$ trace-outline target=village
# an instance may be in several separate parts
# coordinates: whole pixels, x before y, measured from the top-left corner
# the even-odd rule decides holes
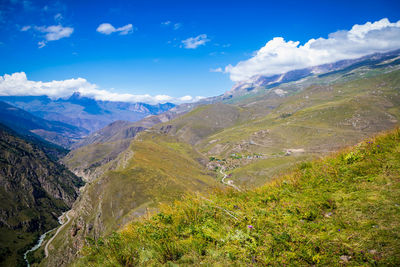
[[[250,163],[256,160],[269,158],[267,156],[263,154],[259,154],[255,153],[247,155],[237,153],[233,153],[227,158],[221,158],[214,156],[210,156],[209,159],[209,163],[207,164],[207,168],[211,170],[217,171],[218,169],[222,169],[228,171]]]

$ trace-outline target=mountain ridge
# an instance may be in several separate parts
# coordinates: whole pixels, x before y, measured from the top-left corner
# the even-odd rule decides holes
[[[380,62],[392,59],[397,60],[387,63],[396,65],[400,60],[398,57],[400,54],[400,49],[395,50],[383,53],[375,53],[354,59],[341,60],[336,62],[313,66],[308,68],[292,70],[285,73],[277,74],[269,76],[263,75],[256,75],[245,81],[238,82],[228,91],[223,94],[224,97],[230,97],[233,95],[237,96],[252,91],[258,87],[263,87],[272,88],[277,86],[282,83],[293,82],[312,75],[329,75],[336,71],[348,68],[353,68],[360,67],[360,64],[365,65],[370,64],[376,61]]]
[[[35,116],[24,110],[8,104],[6,102],[0,101],[0,122],[11,128],[17,132],[26,136],[34,135],[48,141],[66,148],[70,147],[73,143],[78,141],[83,136],[89,132],[84,129],[64,123],[55,121],[49,121]]]
[[[29,112],[34,115],[43,119],[64,123],[85,129],[89,133],[96,131],[117,120],[124,120],[133,122],[144,118],[149,115],[157,115],[166,111],[174,107],[174,104],[168,103],[152,105],[138,102],[139,103],[107,101],[102,101],[83,96],[78,93],[74,93],[68,98],[51,99],[47,96],[0,96],[0,100]],[[83,138],[86,134],[81,136]]]
[[[214,98],[197,105],[194,104],[179,115],[163,122],[157,117],[158,123],[130,138],[111,142],[95,143],[74,150],[64,159],[64,163],[72,170],[79,169],[88,175],[91,186],[74,208],[77,212],[72,224],[64,229],[65,233],[79,229],[85,229],[76,238],[67,234],[59,236],[54,240],[53,256],[45,260],[42,264],[68,264],[84,243],[84,237],[89,236],[101,240],[102,234],[123,227],[123,222],[120,226],[115,221],[135,220],[141,216],[134,207],[129,213],[130,205],[117,200],[130,199],[133,193],[126,194],[125,189],[143,183],[144,175],[151,178],[150,183],[163,176],[186,169],[185,176],[196,177],[186,165],[194,159],[202,165],[194,164],[195,169],[207,173],[209,177],[218,183],[222,181],[243,190],[251,189],[274,179],[278,173],[292,168],[299,162],[323,156],[334,151],[356,143],[381,131],[395,127],[400,119],[399,72],[397,62],[394,67],[386,65],[376,69],[373,64],[340,73],[334,73],[324,76],[311,76],[301,80],[282,84],[277,87],[230,98]],[[179,160],[172,165],[166,164],[171,158],[178,158],[178,155],[193,158],[189,161]],[[162,199],[166,191],[152,192],[154,199]],[[135,173],[131,162],[140,162],[141,172]],[[104,220],[96,219],[96,214],[115,214]],[[128,149],[115,149],[122,141],[129,145]],[[105,184],[112,185],[113,190],[95,189]],[[128,174],[123,184],[119,183],[122,174]],[[157,208],[146,202],[141,208]],[[122,208],[124,216],[114,217]],[[66,257],[61,251],[71,251],[70,256]],[[174,183],[171,183],[168,192],[174,190]],[[208,188],[198,184],[197,189]],[[146,150],[146,157],[142,154]],[[144,199],[138,195],[138,199]]]

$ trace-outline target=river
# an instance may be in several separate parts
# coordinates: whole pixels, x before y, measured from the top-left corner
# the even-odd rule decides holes
[[[48,231],[40,236],[38,241],[35,246],[28,250],[24,253],[24,258],[26,262],[28,267],[30,267],[30,264],[27,258],[28,253],[35,251],[40,248],[42,244],[45,239],[47,234],[53,231],[59,227],[57,227]],[[65,213],[65,212],[59,217],[58,218],[58,222],[61,226],[63,224],[62,219]]]

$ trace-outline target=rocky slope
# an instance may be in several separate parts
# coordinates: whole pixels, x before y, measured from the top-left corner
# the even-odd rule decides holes
[[[26,140],[4,125],[0,124],[0,222],[1,233],[0,242],[0,265],[5,266],[24,265],[23,252],[35,241],[39,234],[57,226],[57,218],[64,211],[71,207],[78,195],[78,188],[83,185],[82,180],[70,172],[62,165],[51,159],[43,150],[44,143],[38,143],[33,140]]]
[[[159,203],[169,203],[189,192],[204,192],[218,185],[210,172],[205,168],[206,158],[193,149],[190,145],[180,142],[174,138],[166,135],[160,135],[149,132],[142,132],[136,138],[136,142],[132,143],[127,150],[119,154],[116,159],[98,167],[103,173],[88,183],[82,195],[74,205],[71,222],[62,230],[49,247],[50,256],[42,261],[41,266],[64,266],[74,259],[84,244],[87,237],[97,239],[102,236],[109,234],[127,223],[138,218],[155,209]]]

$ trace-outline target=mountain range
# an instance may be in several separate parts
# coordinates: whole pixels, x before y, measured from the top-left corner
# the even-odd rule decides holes
[[[210,189],[221,190],[221,186],[246,191],[274,180],[279,173],[289,171],[301,162],[322,157],[328,154],[359,142],[384,130],[395,128],[400,118],[400,79],[399,50],[391,53],[371,55],[358,60],[325,66],[325,72],[302,74],[295,78],[293,73],[288,81],[253,85],[250,90],[241,91],[234,87],[230,93],[204,100],[186,107],[177,106],[166,113],[149,117],[133,124],[118,121],[84,139],[83,144],[69,153],[63,160],[64,164],[88,181],[81,199],[74,204],[73,210],[76,215],[66,229],[77,234],[73,235],[58,235],[51,247],[52,256],[44,259],[41,264],[62,265],[73,262],[88,237],[97,241],[117,230],[122,230],[131,222],[146,214],[156,214],[161,203],[167,204],[188,194],[197,194],[200,198],[209,199]],[[183,109],[181,113],[168,116],[170,112]]]
[[[40,137],[50,142],[64,147],[68,147],[79,140],[84,136],[88,134],[88,130],[64,123],[56,121],[49,121],[33,115],[26,111],[6,103],[7,102],[0,101],[0,122],[6,125],[20,134],[26,136],[33,136]]]
[[[76,192],[59,208],[55,207],[54,215],[71,206],[70,219],[60,233],[53,238],[45,240],[49,255],[45,258],[42,246],[31,255],[39,266],[66,266],[72,264],[89,264],[118,252],[107,254],[103,241],[120,244],[118,240],[113,240],[113,231],[140,231],[130,226],[143,218],[151,220],[150,226],[174,223],[169,218],[181,219],[171,209],[171,203],[183,198],[180,210],[192,212],[191,207],[184,207],[184,202],[215,206],[209,218],[199,211],[187,215],[187,223],[195,226],[176,230],[192,246],[189,236],[204,235],[207,242],[215,238],[209,229],[220,229],[216,232],[223,239],[218,212],[235,217],[231,209],[246,208],[240,204],[214,204],[221,200],[227,202],[231,195],[235,203],[248,200],[247,192],[251,192],[260,186],[274,181],[278,175],[296,169],[299,165],[309,170],[308,160],[318,159],[398,125],[400,118],[400,50],[387,53],[376,54],[352,60],[346,60],[272,76],[257,76],[233,86],[231,90],[221,95],[204,99],[196,103],[175,105],[169,103],[154,105],[131,103],[100,101],[74,94],[67,99],[51,99],[45,96],[34,97],[14,96],[0,97],[1,122],[7,130],[3,139],[9,140],[11,135],[20,143],[32,141],[42,154],[36,158],[51,160],[46,164],[63,170],[60,174],[66,177],[65,183],[74,188],[68,192]],[[207,249],[187,254],[179,242],[177,253],[163,241],[175,244],[165,236],[159,239],[155,238],[150,238],[159,251],[145,248],[136,258],[151,265],[172,264],[185,264],[185,258],[203,256],[212,258]],[[71,200],[77,198],[77,187],[83,184],[75,175],[82,177],[87,182],[74,204]],[[49,141],[62,146],[53,145],[59,153],[48,153]],[[199,217],[209,219],[202,226],[195,223]],[[253,225],[251,221],[241,221],[240,225]],[[7,152],[3,156],[5,163],[11,154]],[[112,262],[123,266],[124,259]],[[82,261],[77,258],[85,255],[91,255]],[[244,195],[234,195],[234,191],[245,192]],[[241,253],[229,252],[235,258]],[[25,192],[26,188],[18,188],[17,192]],[[30,169],[16,164],[15,168]],[[6,180],[14,178],[5,174]],[[35,231],[48,229],[37,227]],[[214,198],[215,193],[222,197]]]
[[[348,60],[342,60],[337,62],[315,66],[303,69],[295,70],[280,74],[270,76],[256,75],[247,80],[236,83],[231,90],[226,92],[223,96],[229,97],[246,94],[247,92],[262,89],[272,88],[284,83],[291,82],[315,75],[327,76],[335,72],[349,73],[351,75],[351,71],[363,67],[374,67],[380,68],[380,65],[375,66],[376,64],[380,64],[388,66],[397,66],[400,62],[400,57],[399,59],[400,50],[396,50],[385,53],[377,53],[365,56],[360,58]]]
[[[33,115],[51,121],[55,121],[71,125],[90,133],[100,129],[104,127],[108,124],[118,120],[132,121],[137,121],[144,118],[149,115],[154,115],[163,113],[176,105],[168,103],[153,105],[142,103],[114,102],[112,101],[100,101],[87,97],[82,96],[78,93],[75,93],[66,99],[51,99],[46,96],[0,96],[0,100],[19,108],[29,112]],[[82,133],[81,137],[85,136]]]

